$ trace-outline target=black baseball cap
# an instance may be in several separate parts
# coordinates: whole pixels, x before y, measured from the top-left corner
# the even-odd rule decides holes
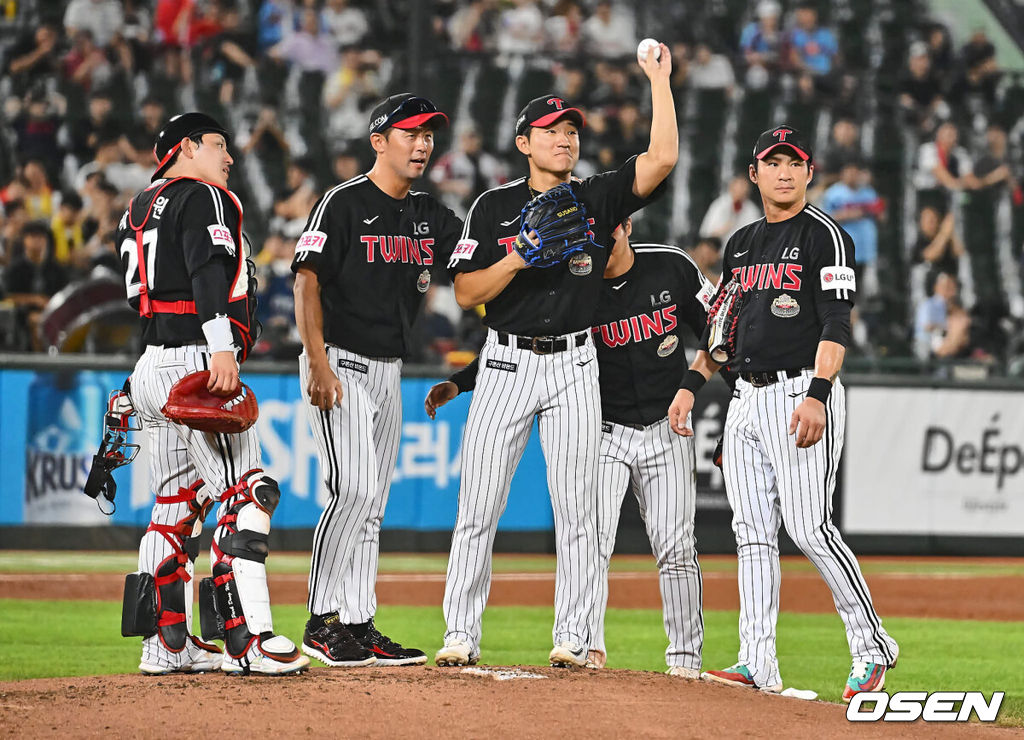
[[[582,110],[571,106],[563,99],[554,94],[549,94],[531,100],[522,110],[517,117],[515,129],[516,136],[523,135],[529,127],[543,127],[551,124],[563,117],[568,117],[579,127],[585,126],[585,119]]]
[[[780,147],[789,147],[804,161],[811,161],[813,157],[812,149],[807,141],[799,131],[788,125],[781,125],[764,132],[759,135],[753,149],[753,156],[755,160],[762,160],[774,150]]]
[[[199,112],[189,112],[172,117],[158,135],[153,151],[158,167],[152,176],[151,181],[159,179],[169,166],[171,161],[180,148],[180,144],[183,139],[206,133],[217,133],[222,135],[226,140],[230,138],[226,129],[212,117]]]
[[[370,116],[369,133],[382,133],[389,128],[412,129],[426,124],[432,120],[435,125],[448,124],[448,117],[442,112],[428,99],[408,93],[400,93],[386,98],[374,108]]]

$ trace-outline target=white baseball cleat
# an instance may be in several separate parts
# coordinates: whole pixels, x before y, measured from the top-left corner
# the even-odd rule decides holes
[[[268,632],[254,638],[245,654],[237,658],[226,653],[220,669],[225,673],[235,675],[259,674],[264,675],[285,675],[301,673],[309,667],[309,658],[299,652],[294,643],[286,637]]]
[[[179,653],[173,655],[173,662],[167,662],[155,658],[145,659],[139,665],[139,671],[146,675],[166,675],[174,672],[191,673],[198,673],[218,670],[221,666],[224,656],[218,647],[201,641],[194,636],[189,635],[184,650]]]
[[[479,651],[475,651],[470,643],[460,639],[448,639],[443,647],[437,651],[434,660],[435,664],[439,666],[449,666],[472,665],[477,664],[479,657]]]
[[[566,641],[556,643],[549,655],[549,660],[551,665],[557,667],[586,667],[588,660],[588,649],[575,643]]]
[[[687,679],[699,680],[701,676],[701,672],[697,669],[694,669],[681,666],[673,666],[666,671],[667,675],[679,677]]]

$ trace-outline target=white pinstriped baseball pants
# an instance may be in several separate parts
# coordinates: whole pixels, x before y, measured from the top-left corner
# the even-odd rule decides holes
[[[793,410],[804,400],[814,371],[804,370],[801,375],[759,388],[739,379],[728,410],[724,436],[723,463],[727,496],[733,511],[733,528],[737,541],[740,612],[739,622],[740,640],[739,662],[747,665],[758,686],[781,684],[775,641],[781,577],[778,544],[780,520],[793,541],[816,567],[831,591],[836,608],[845,626],[852,659],[891,665],[899,649],[882,626],[857,561],[832,522],[832,499],[844,439],[846,411],[844,386],[837,377],[826,407],[826,426],[822,439],[810,448],[796,448],[795,435],[787,434]]]
[[[593,583],[598,569],[596,502],[597,461],[600,441],[600,402],[596,353],[589,331],[584,345],[575,348],[569,335],[570,349],[545,356],[499,343],[495,330],[490,330],[480,354],[480,369],[463,436],[461,481],[457,517],[452,539],[443,606],[447,627],[445,637],[466,640],[477,650],[481,637],[481,621],[490,586],[493,545],[498,521],[506,506],[511,480],[527,443],[535,416],[539,421],[540,438],[547,465],[547,482],[553,508],[557,562],[553,641],[589,646],[591,614],[596,594]]]
[[[315,528],[309,583],[308,609],[313,614],[339,613],[342,623],[364,623],[374,616],[377,604],[375,593],[379,552],[379,532],[395,467],[401,434],[402,404],[400,381],[402,360],[370,358],[329,345],[326,354],[342,385],[343,398],[340,406],[323,411],[311,405],[306,388],[309,375],[309,363],[305,352],[300,357],[300,385],[308,416],[317,445],[319,464],[330,497]]]
[[[641,430],[605,421],[602,437],[599,470],[598,524],[601,568],[595,580],[598,593],[595,602],[591,648],[605,651],[604,626],[608,595],[608,575],[623,499],[628,488],[636,495],[658,567],[664,625],[669,641],[665,654],[667,666],[700,669],[703,637],[702,602],[702,580],[695,547],[694,524],[696,492],[694,439],[681,437],[673,432],[666,418]]]
[[[205,345],[188,345],[178,348],[148,346],[136,365],[131,376],[131,399],[148,437],[150,456],[150,483],[157,497],[172,496],[202,477],[211,496],[215,498],[232,486],[249,470],[262,467],[260,447],[254,427],[240,434],[208,434],[169,421],[160,410],[168,399],[171,386],[185,375],[208,368],[210,355]],[[140,543],[139,570],[153,574],[159,563],[174,552],[167,540],[157,532],[147,532]],[[188,503],[155,503],[151,521],[156,524],[173,525],[189,514]],[[156,635],[143,640],[143,662],[165,663],[175,661]],[[194,582],[185,583],[185,612],[190,635]],[[222,516],[225,504],[220,505],[217,516]]]

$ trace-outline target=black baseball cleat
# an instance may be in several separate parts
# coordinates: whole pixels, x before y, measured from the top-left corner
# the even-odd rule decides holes
[[[336,612],[322,616],[312,615],[307,622],[301,647],[304,653],[330,666],[339,667],[357,667],[370,665],[377,662],[373,653],[352,635],[340,621]]]
[[[411,648],[406,648],[384,635],[376,628],[372,618],[367,623],[345,625],[353,637],[375,656],[377,665],[386,666],[418,665],[426,663],[427,657],[423,651]]]

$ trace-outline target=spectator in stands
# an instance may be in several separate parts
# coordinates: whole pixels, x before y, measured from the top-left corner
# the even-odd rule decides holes
[[[54,247],[53,254],[55,261],[64,266],[71,264],[73,255],[84,247],[85,243],[83,227],[84,219],[83,202],[81,197],[76,191],[68,189],[62,192],[59,206],[51,221],[51,229]]]
[[[107,132],[102,134],[98,140],[94,158],[79,169],[74,182],[76,189],[81,190],[89,177],[98,172],[103,174],[105,180],[114,185],[119,193],[127,195],[141,190],[148,186],[152,172],[152,159],[148,157],[146,167],[136,161],[126,162],[122,152],[121,139],[119,135]]]
[[[38,222],[30,222],[23,228],[21,236],[22,253],[11,260],[3,275],[4,286],[8,299],[14,303],[18,310],[17,320],[19,329],[21,349],[40,349],[36,332],[39,316],[51,297],[68,283],[67,272],[50,257],[50,231],[46,225]]]
[[[114,71],[103,49],[96,44],[91,30],[83,29],[72,35],[72,48],[62,60],[62,72],[66,79],[87,91],[104,85],[110,82]]]
[[[113,100],[110,91],[101,89],[95,91],[89,96],[87,117],[83,119],[69,119],[68,128],[71,146],[70,151],[79,166],[93,160],[100,139],[119,138],[122,132],[119,124],[114,115]],[[151,139],[149,145],[151,151],[155,139]]]
[[[49,96],[42,90],[35,90],[29,96],[24,108],[10,124],[16,135],[16,144],[19,157],[36,159],[43,162],[48,171],[56,173],[59,168],[62,152],[57,137],[61,126],[61,119],[56,106]]]
[[[583,41],[584,49],[593,56],[606,59],[619,59],[635,57],[638,40],[635,27],[634,14],[630,12],[623,12],[613,7],[613,3],[608,0],[600,0],[594,8],[593,14],[583,24]]]
[[[4,203],[4,218],[2,228],[0,228],[0,268],[10,263],[14,255],[15,248],[20,242],[22,230],[29,221],[24,202],[20,199],[12,199]]]
[[[921,132],[933,130],[937,122],[947,119],[951,113],[949,107],[942,96],[942,84],[940,78],[934,71],[927,44],[919,41],[912,44],[909,51],[908,65],[901,78],[899,86],[901,106],[905,112],[907,120]]]
[[[934,280],[933,294],[918,306],[915,315],[914,337],[915,341],[915,352],[919,359],[940,358],[944,359],[963,356],[969,347],[971,319],[959,302],[957,278],[947,273],[939,273]]]
[[[713,285],[717,285],[721,275],[721,269],[722,263],[721,258],[722,240],[713,236],[702,236],[693,247],[687,250],[702,273]]]
[[[1016,205],[1021,205],[1024,200],[1009,163],[1008,150],[1008,141],[1006,131],[997,124],[989,124],[986,133],[986,149],[974,165],[974,174],[979,188],[987,188],[1005,185],[1013,192]]]
[[[307,159],[295,159],[287,166],[285,189],[277,195],[273,208],[275,220],[283,232],[290,233],[288,223],[299,222],[301,228],[319,197],[313,174],[314,164]]]
[[[462,6],[452,14],[447,24],[447,31],[454,50],[478,53],[490,49],[497,19],[496,0],[472,0],[467,4]]]
[[[756,19],[744,26],[740,39],[740,49],[747,66],[746,85],[752,89],[761,89],[767,85],[779,68],[784,41],[779,22],[782,9],[776,0],[763,0],[757,4]],[[677,57],[673,53],[673,62]]]
[[[247,49],[249,45],[249,35],[242,30],[240,13],[237,7],[230,6],[225,7],[219,17],[221,28],[219,32],[208,40],[204,46],[204,64],[211,81],[219,86],[219,102],[225,106],[229,106],[234,102],[236,86],[243,81],[246,70],[256,68],[256,62]]]
[[[587,73],[584,68],[574,65],[555,65],[553,91],[560,96],[585,108],[591,104],[590,88],[587,84]],[[673,64],[675,67],[675,59],[673,55]]]
[[[935,23],[926,29],[926,41],[931,62],[931,66],[942,79],[948,79],[952,74],[955,62],[949,31],[943,24]]]
[[[52,217],[56,209],[54,193],[45,164],[42,160],[30,159],[25,162],[21,170],[21,178],[24,190],[22,195],[28,216],[32,220],[39,219],[47,221]]]
[[[598,83],[592,95],[592,105],[614,109],[628,101],[633,99],[635,93],[630,85],[628,72],[620,65],[601,62],[595,66],[595,75]]]
[[[327,0],[322,13],[324,27],[333,37],[337,46],[342,47],[360,44],[369,30],[369,25],[365,12],[359,8],[352,7],[349,0]]]
[[[342,49],[340,66],[328,76],[323,88],[323,104],[325,113],[328,117],[328,129],[333,137],[348,140],[359,138],[365,133],[366,121],[372,107],[383,95],[383,86],[380,74],[380,57],[376,52],[364,51],[355,46]]]
[[[32,31],[25,34],[6,52],[4,70],[11,81],[12,91],[16,97],[23,95],[37,82],[45,83],[46,79],[55,77],[60,68],[58,51],[59,33],[56,25],[51,23],[43,23]]]
[[[693,87],[697,89],[705,89],[724,90],[730,94],[735,81],[733,70],[729,61],[723,54],[713,53],[711,46],[706,42],[697,43],[693,60],[689,67],[689,78]]]
[[[711,203],[702,221],[699,231],[700,238],[715,238],[724,243],[740,228],[762,217],[761,209],[750,200],[750,182],[746,174],[738,174],[731,178],[725,191]]]
[[[838,52],[838,45],[835,37],[831,30],[819,26],[816,4],[812,2],[802,2],[797,8],[794,15],[795,25],[787,34],[787,43],[789,51],[788,66],[795,71],[808,73],[818,80],[824,79],[832,73]]]
[[[423,346],[425,351],[423,359],[433,364],[445,364],[447,354],[457,348],[456,330],[450,316],[445,310],[448,306],[442,306],[444,299],[442,292],[451,293],[451,288],[447,286],[442,287],[432,283],[425,294],[422,330]],[[455,310],[459,311],[456,303]]]
[[[459,134],[456,147],[442,155],[430,171],[430,179],[437,187],[443,202],[463,219],[473,200],[481,193],[505,182],[507,178],[505,166],[500,160],[483,150],[483,142],[479,132],[471,127],[465,127]]]
[[[960,258],[965,254],[966,248],[956,231],[954,217],[951,212],[942,217],[936,207],[926,206],[920,210],[918,222],[918,234],[913,250],[912,260],[915,266],[912,275],[916,285],[912,286],[912,294],[923,295],[926,286],[931,286],[940,272],[958,276]]]
[[[315,10],[306,8],[301,13],[301,24],[297,31],[285,37],[268,51],[271,57],[285,62],[305,72],[319,72],[325,75],[335,70],[338,64],[337,48],[332,36],[320,26],[319,14]]]
[[[168,117],[165,107],[161,100],[153,96],[148,96],[142,102],[139,109],[139,118],[132,126],[127,134],[128,143],[137,154],[146,154],[152,159],[153,147],[157,137]]]
[[[258,28],[257,33],[260,50],[265,52],[279,43],[294,31],[294,9],[292,0],[264,0],[259,10],[258,17]]]
[[[340,150],[335,154],[332,169],[337,182],[345,182],[359,175],[362,171],[362,165],[357,155],[351,150],[346,148]]]
[[[260,109],[257,120],[248,138],[241,146],[242,153],[246,155],[255,153],[263,164],[271,181],[278,182],[284,174],[290,147],[282,127],[275,107],[266,102]]]
[[[502,11],[498,20],[497,37],[497,51],[504,54],[519,55],[528,55],[539,51],[544,43],[544,16],[537,4],[537,0],[512,0],[508,7]]]
[[[552,9],[551,14],[545,22],[545,30],[549,47],[557,53],[568,55],[577,53],[582,45],[584,16],[583,10],[578,0],[558,0]],[[568,100],[578,101],[578,98],[567,96]]]
[[[997,97],[997,89],[1001,74],[996,60],[994,47],[987,37],[984,31],[977,31],[963,49],[961,69],[947,93],[947,98],[953,110],[962,117],[964,123],[970,123],[968,116],[975,114],[988,114],[995,108]]]
[[[878,252],[878,219],[884,213],[885,205],[871,185],[869,172],[857,161],[846,162],[840,173],[839,180],[825,191],[821,205],[823,210],[839,222],[852,238],[854,243],[858,278],[858,295],[868,298],[876,296],[880,290],[877,270]]]
[[[282,358],[294,359],[302,349],[294,319],[294,297],[293,293],[294,277],[291,266],[297,236],[303,227],[299,226],[297,231],[293,229],[287,236],[279,231],[271,232],[257,258],[258,267],[257,276],[258,291],[257,316],[263,327],[263,333],[257,348],[259,352]]]
[[[977,181],[973,174],[972,163],[965,150],[957,145],[959,133],[954,123],[946,122],[937,129],[934,141],[921,144],[918,152],[914,182],[918,192],[919,205],[934,205],[945,211],[950,207],[952,192],[976,187]]]
[[[72,0],[68,3],[64,16],[64,24],[68,37],[74,37],[79,31],[88,30],[99,47],[106,47],[122,29],[124,21],[122,3],[117,0]]]

